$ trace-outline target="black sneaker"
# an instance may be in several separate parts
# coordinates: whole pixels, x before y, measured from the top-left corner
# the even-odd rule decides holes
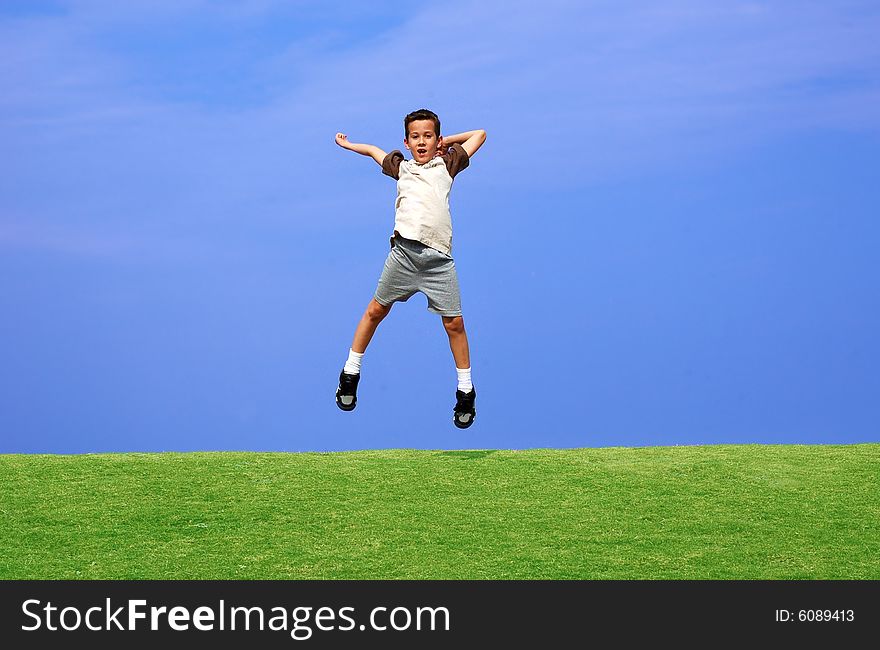
[[[358,383],[361,374],[348,374],[343,371],[340,373],[339,386],[336,392],[336,402],[338,407],[344,411],[351,411],[355,409],[357,400],[356,393]]]
[[[476,394],[475,388],[466,394],[460,390],[456,390],[456,397],[457,401],[454,410],[454,416],[453,421],[456,427],[463,429],[468,428],[473,423],[476,413],[474,405]]]

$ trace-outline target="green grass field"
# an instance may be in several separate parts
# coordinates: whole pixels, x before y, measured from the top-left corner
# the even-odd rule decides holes
[[[880,579],[880,443],[836,446],[761,445],[508,451],[426,451],[398,450],[340,453],[188,453],[80,455],[0,455],[0,579],[825,579]]]

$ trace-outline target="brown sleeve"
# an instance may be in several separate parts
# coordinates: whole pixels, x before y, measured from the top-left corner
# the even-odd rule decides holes
[[[452,145],[448,148],[447,153],[443,156],[448,172],[453,179],[458,172],[468,167],[469,163],[469,157],[467,153],[460,144],[457,143]]]
[[[382,168],[382,173],[396,179],[399,179],[399,168],[401,163],[404,159],[402,152],[398,150],[394,150],[386,155],[387,156],[383,159]]]

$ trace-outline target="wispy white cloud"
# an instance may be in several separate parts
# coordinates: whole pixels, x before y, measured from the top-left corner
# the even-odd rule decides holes
[[[713,3],[685,0],[661,3],[607,2],[544,2],[538,12],[530,4],[468,2],[427,8],[391,37],[325,65],[320,78],[313,76],[307,92],[337,103],[351,102],[360,111],[397,111],[421,102],[437,105],[461,127],[488,125],[491,140],[486,152],[516,185],[536,175],[531,158],[577,160],[577,169],[550,168],[536,180],[570,185],[585,173],[598,176],[655,165],[676,157],[722,155],[734,148],[801,129],[838,128],[875,131],[880,125],[880,114],[873,110],[880,87],[880,48],[874,34],[880,33],[880,17],[869,3],[832,4],[817,2]],[[336,89],[327,79],[345,80]]]
[[[546,1],[537,9],[533,3],[464,1],[416,7],[401,26],[361,39],[356,47],[346,47],[345,34],[334,27],[333,13],[363,12],[360,3],[298,3],[296,11],[312,16],[324,6],[324,20],[310,33],[292,35],[287,46],[252,54],[252,72],[270,92],[261,105],[231,108],[243,126],[256,119],[306,118],[359,115],[371,124],[420,103],[443,106],[454,121],[469,116],[536,137],[558,134],[560,124],[578,118],[580,130],[606,139],[625,136],[637,126],[639,140],[644,134],[726,126],[731,123],[764,132],[796,127],[823,126],[876,129],[880,116],[859,99],[873,98],[880,87],[880,47],[877,43],[880,15],[871,3],[775,2],[704,3],[697,0],[669,0],[659,3]],[[125,23],[146,30],[189,16],[193,48],[200,42],[198,23],[223,17],[264,16],[286,4],[277,2],[222,3],[204,1],[108,3],[81,0],[70,3],[68,15],[16,20],[2,31],[2,72],[6,101],[17,101],[21,113],[42,114],[54,105],[57,118],[69,120],[71,105],[91,104],[83,115],[95,115],[95,104],[121,112],[125,103],[145,106],[152,102],[209,122],[216,106],[162,96],[162,85],[145,86],[135,77],[142,51],[127,58],[125,49],[103,50],[97,35]],[[207,78],[191,82],[222,86],[223,80]],[[295,33],[295,14],[284,15]]]
[[[55,224],[39,223],[21,219],[0,221],[0,249],[7,248],[45,252],[56,252],[78,256],[114,259],[123,259],[137,249],[135,243],[128,235],[112,236],[105,232],[95,233],[61,227]]]

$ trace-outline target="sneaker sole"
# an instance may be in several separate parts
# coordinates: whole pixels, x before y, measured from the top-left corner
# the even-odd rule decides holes
[[[336,403],[339,408],[344,411],[348,412],[353,411],[356,407],[356,397],[352,404],[347,406],[341,403],[339,399],[340,395],[336,395]]]
[[[454,416],[453,421],[456,427],[460,429],[465,429],[470,427],[473,423],[475,419],[475,414],[472,414],[470,418],[467,423],[461,423],[456,415]]]

